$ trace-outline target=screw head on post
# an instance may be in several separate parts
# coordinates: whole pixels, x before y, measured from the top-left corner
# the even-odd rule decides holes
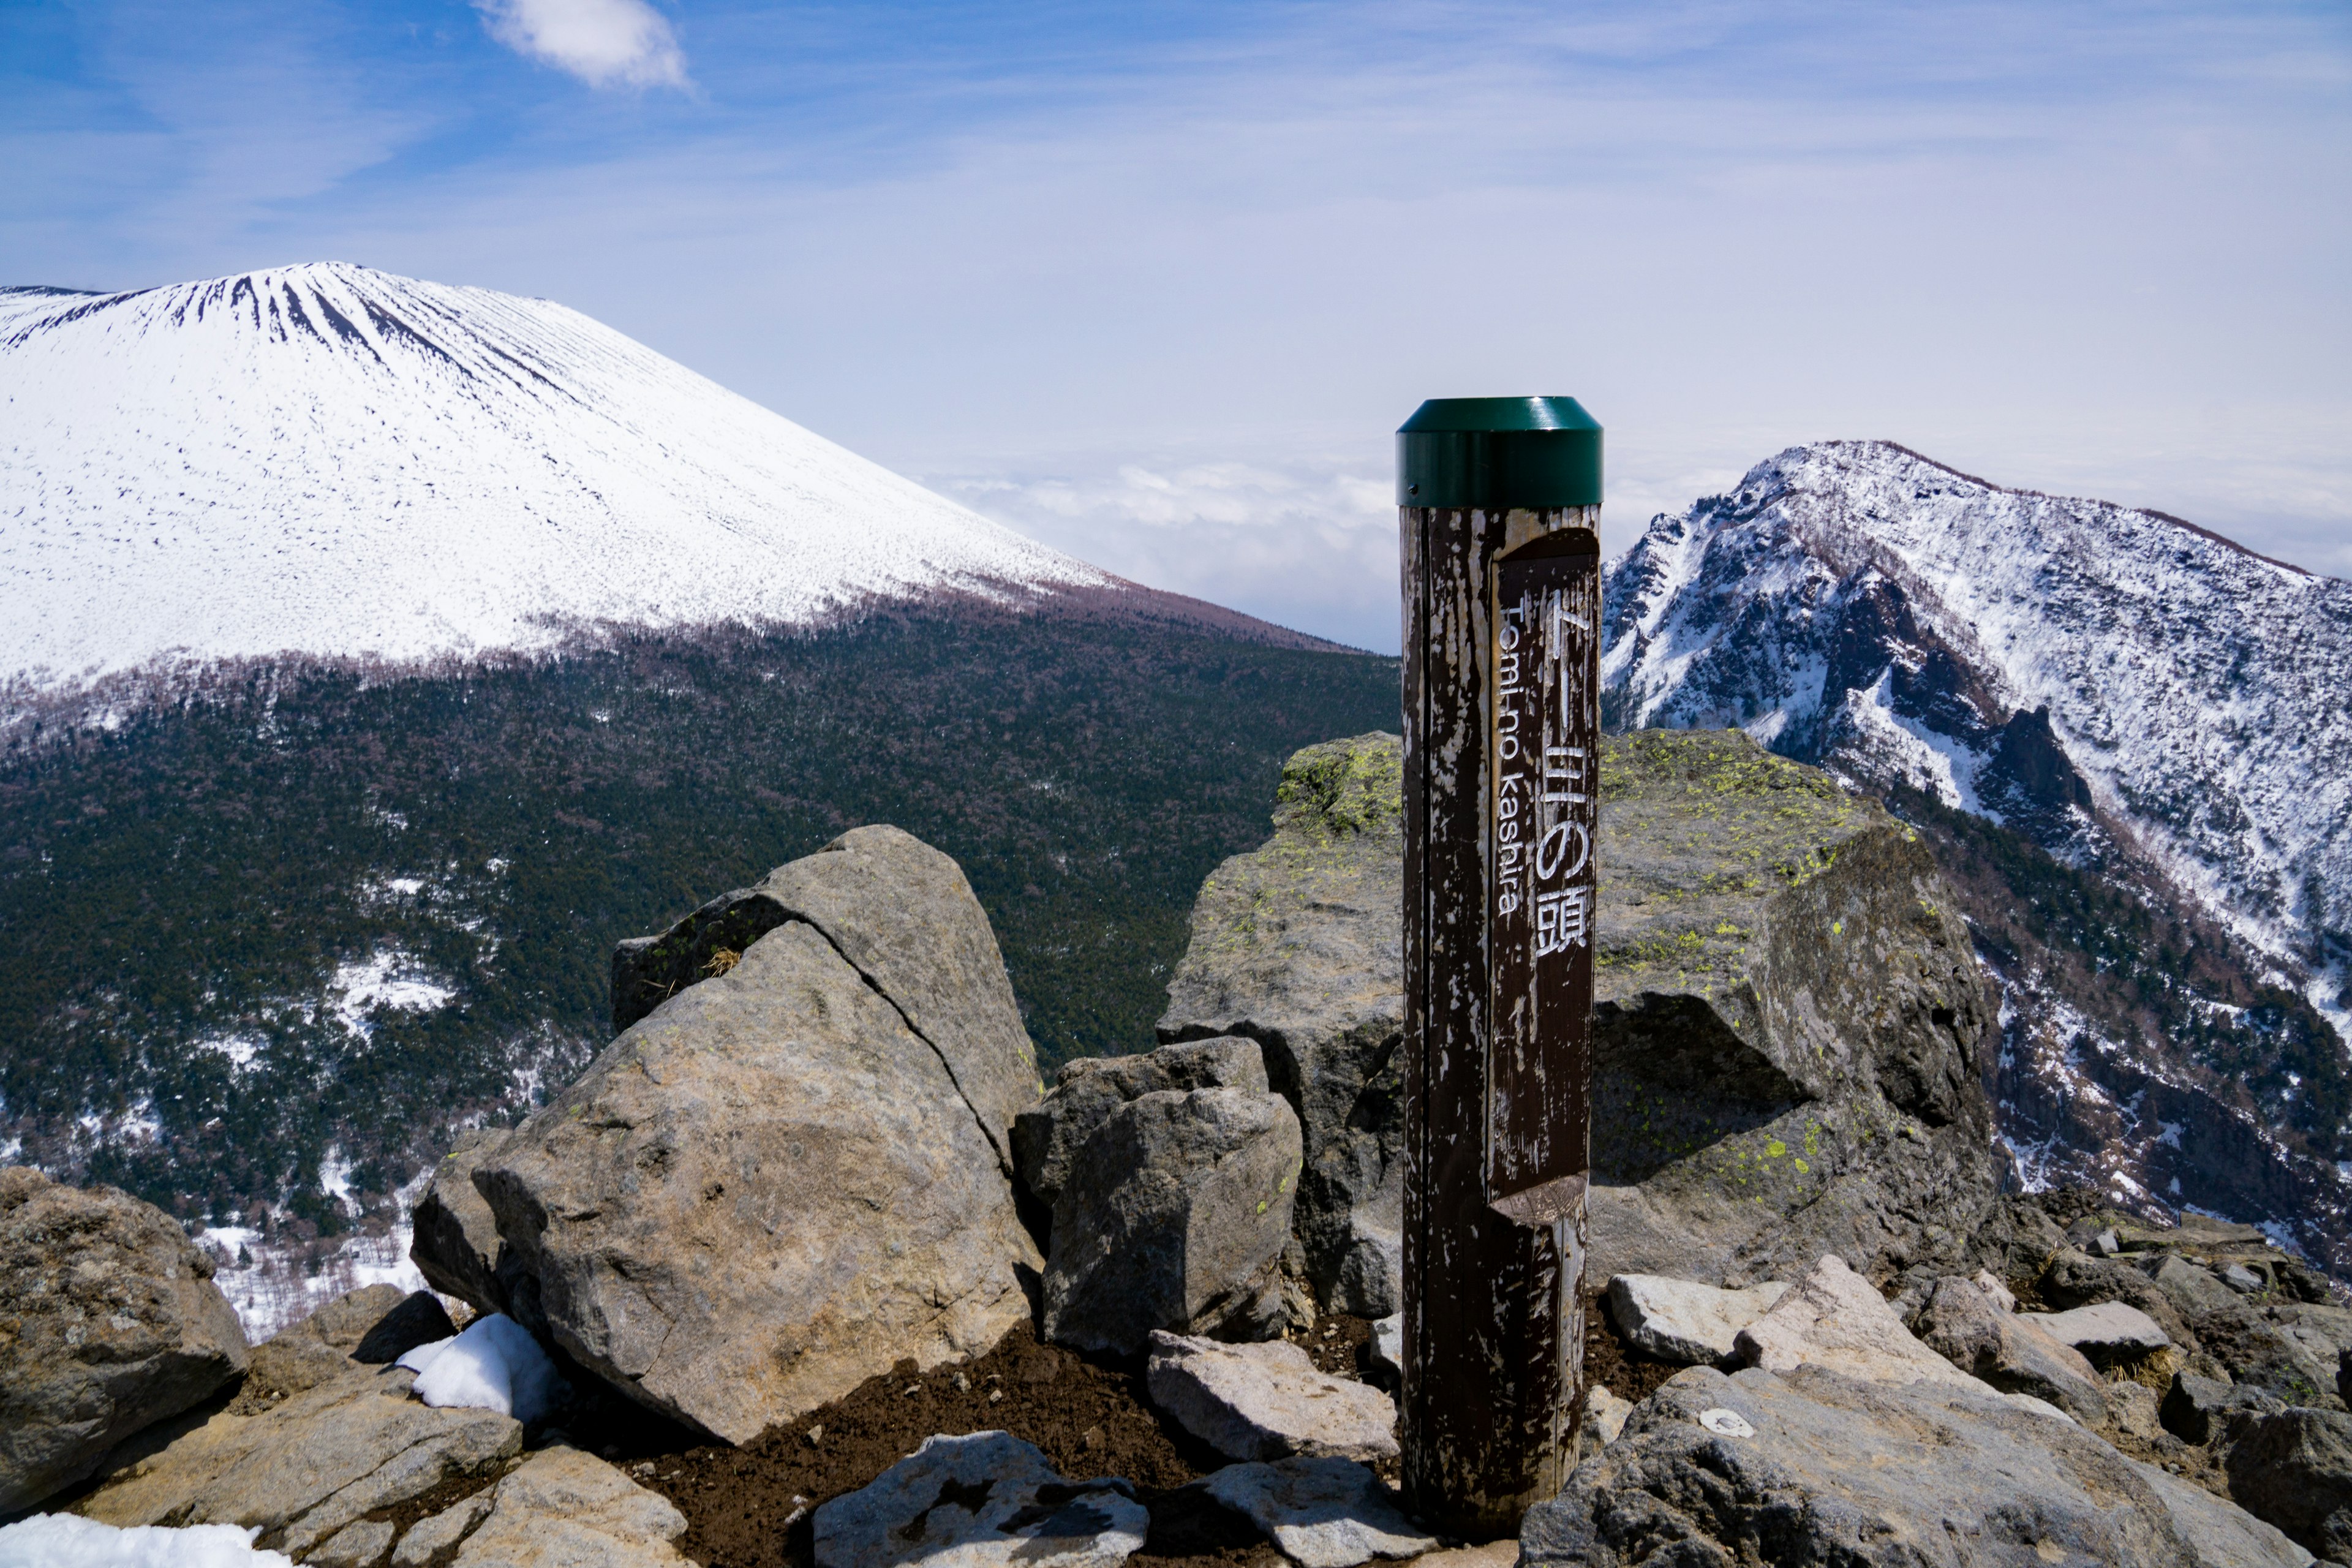
[[[1598,506],[1602,500],[1602,427],[1574,398],[1560,396],[1430,399],[1398,431],[1398,506],[1496,510]]]

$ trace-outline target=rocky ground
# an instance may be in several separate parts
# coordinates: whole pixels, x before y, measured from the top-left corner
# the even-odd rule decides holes
[[[415,1260],[445,1298],[373,1286],[248,1347],[199,1252],[163,1214],[119,1192],[0,1177],[0,1511],[3,1549],[90,1530],[251,1532],[254,1551],[331,1568],[620,1563],[883,1568],[919,1558],[1077,1568],[1173,1563],[1337,1568],[1447,1552],[1393,1498],[1398,1279],[1396,744],[1375,735],[1302,752],[1286,771],[1272,841],[1221,868],[1204,889],[1154,1051],[1073,1063],[1042,1084],[985,917],[954,861],[894,828],[863,828],[616,955],[622,1033],[583,1075],[521,1126],[461,1142],[419,1203]],[[1990,1010],[1931,859],[1905,826],[1734,735],[1615,740],[1604,756],[1592,1261],[1580,1466],[1500,1555],[1542,1563],[2063,1561],[2179,1564],[2352,1561],[2352,1318],[2325,1278],[2244,1226],[2148,1227],[2084,1196],[2003,1194],[1987,1152]]]

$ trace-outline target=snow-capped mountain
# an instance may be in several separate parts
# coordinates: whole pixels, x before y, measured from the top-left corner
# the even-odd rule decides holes
[[[1624,723],[1739,724],[1765,743],[1875,783],[1907,782],[1954,805],[2060,840],[2107,813],[2216,914],[2272,956],[2326,968],[2352,929],[2352,584],[2312,574],[2161,513],[1998,488],[1885,442],[1830,442],[1792,448],[1755,467],[1735,492],[1657,519],[1609,574],[1610,649],[1604,677]]]
[[[1612,725],[1738,726],[1778,752],[1822,764],[1869,791],[1917,791],[2003,994],[2002,1126],[2025,1181],[2089,1180],[2149,1204],[2192,1205],[2276,1225],[2340,1267],[2352,1258],[2351,1194],[2338,1171],[2352,1106],[2352,584],[2308,574],[2162,513],[2001,488],[1884,442],[1825,442],[1788,449],[1751,468],[1736,491],[1659,518],[1606,572],[1605,709]]]
[[[326,262],[117,294],[0,289],[0,684],[67,689],[167,657],[204,662],[293,653],[413,664],[445,656],[547,647],[577,627],[803,624],[843,605],[954,589],[1103,587],[1113,581],[892,474],[562,305]]]

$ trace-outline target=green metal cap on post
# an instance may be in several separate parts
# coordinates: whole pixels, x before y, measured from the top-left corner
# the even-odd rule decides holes
[[[1398,431],[1398,504],[1402,507],[1507,510],[1601,505],[1602,498],[1602,427],[1573,398],[1561,396],[1428,399]]]

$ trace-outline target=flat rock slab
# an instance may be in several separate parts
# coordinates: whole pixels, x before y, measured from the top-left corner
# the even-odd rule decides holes
[[[1434,1551],[1439,1542],[1404,1518],[1378,1478],[1362,1465],[1344,1459],[1299,1458],[1267,1463],[1243,1463],[1222,1468],[1197,1484],[1220,1503],[1243,1515],[1272,1536],[1283,1553],[1303,1568],[1350,1568],[1376,1558],[1411,1558]]]
[[[1153,1403],[1230,1459],[1269,1460],[1304,1455],[1369,1460],[1397,1457],[1394,1405],[1388,1395],[1367,1384],[1322,1373],[1304,1349],[1283,1341],[1236,1345],[1156,1331],[1151,1336],[1147,1384]]]
[[[919,1562],[930,1568],[993,1568],[1018,1563],[1024,1568],[1114,1568],[1143,1546],[1150,1518],[1126,1481],[1108,1478],[1075,1483],[1060,1477],[1037,1447],[1002,1431],[929,1437],[915,1454],[893,1466],[863,1489],[832,1500],[818,1509],[813,1524],[817,1568],[883,1568]]]
[[[1838,1257],[1822,1257],[1812,1271],[1763,1316],[1738,1332],[1735,1343],[1743,1361],[1769,1372],[1788,1372],[1801,1366],[1816,1366],[1870,1382],[1962,1384],[1981,1390],[1986,1386],[1917,1340],[1868,1280],[1853,1272]]]
[[[81,1189],[52,1184],[37,1170],[0,1166],[0,1518],[25,1509],[88,1476],[116,1444],[151,1425],[195,1405],[247,1368],[249,1352],[236,1314],[213,1281],[214,1264],[162,1210],[111,1187]]]
[[[109,1524],[221,1523],[259,1529],[258,1544],[299,1558],[362,1515],[407,1501],[456,1477],[478,1474],[521,1450],[522,1426],[506,1415],[478,1409],[432,1409],[408,1397],[411,1373],[361,1372],[313,1388],[260,1416],[219,1415],[121,1468],[73,1506],[73,1511]]]
[[[2136,1356],[2169,1346],[2170,1337],[2144,1311],[2120,1301],[2105,1301],[2054,1313],[2023,1313],[2019,1316],[2059,1342],[2088,1355]]]
[[[1733,1359],[1737,1334],[1777,1304],[1790,1287],[1774,1280],[1734,1291],[1659,1275],[1619,1274],[1608,1281],[1609,1309],[1619,1330],[1634,1347],[1660,1359],[1687,1364],[1715,1364]]]
[[[1764,1561],[1944,1568],[1972,1564],[2132,1564],[2136,1568],[2299,1568],[2311,1557],[2284,1534],[2233,1506],[2126,1456],[2072,1424],[2021,1409],[1991,1389],[1922,1382],[1898,1386],[1805,1366],[1789,1375],[1696,1367],[1678,1374],[1636,1410],[1619,1441],[1576,1468],[1559,1499],[1530,1510],[1521,1531],[1521,1562],[1532,1568],[1627,1568],[1635,1563],[1720,1564],[1755,1562],[1758,1542],[1769,1542]]]

